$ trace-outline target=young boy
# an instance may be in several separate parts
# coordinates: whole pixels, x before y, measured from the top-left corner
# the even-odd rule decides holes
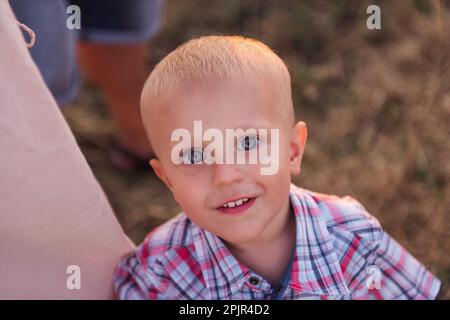
[[[157,157],[149,162],[159,178],[165,183],[184,212],[152,231],[131,256],[122,260],[114,276],[116,291],[120,299],[434,299],[441,283],[403,248],[383,231],[377,220],[368,213],[361,204],[348,196],[343,198],[314,192],[291,185],[291,176],[299,174],[307,136],[306,125],[302,122],[295,123],[289,73],[283,61],[261,42],[237,36],[208,36],[192,40],[173,51],[158,64],[146,82],[141,99],[141,109],[144,123]]]

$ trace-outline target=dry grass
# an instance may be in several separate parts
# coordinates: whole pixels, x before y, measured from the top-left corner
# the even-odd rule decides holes
[[[297,118],[306,122],[310,132],[301,176],[294,182],[304,187],[321,192],[352,196],[361,201],[370,212],[378,218],[386,230],[443,280],[443,297],[450,300],[450,161],[450,94],[449,11],[437,1],[396,1],[376,2],[382,7],[382,31],[370,31],[365,26],[365,8],[374,1],[276,1],[198,0],[192,1],[172,0],[168,2],[164,29],[154,43],[148,69],[176,46],[193,36],[215,33],[242,34],[261,39],[275,49],[286,61],[292,73]],[[115,130],[95,88],[86,87],[76,106],[66,111],[66,115],[89,162],[108,195],[127,234],[136,242],[141,242],[147,231],[180,211],[164,187],[152,174],[132,174],[119,172],[109,167],[105,151]]]

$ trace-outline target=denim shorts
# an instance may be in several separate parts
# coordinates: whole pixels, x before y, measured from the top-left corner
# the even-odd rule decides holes
[[[52,94],[61,107],[73,101],[79,92],[80,84],[80,78],[76,60],[75,46],[77,40],[114,44],[123,44],[141,42],[151,39],[160,29],[160,15],[164,0],[41,0],[37,1],[23,0],[10,0],[10,4],[19,22],[24,23],[36,33],[36,42],[30,52]],[[66,21],[70,14],[66,12],[69,5],[77,5],[80,9],[81,30],[71,30],[67,28]]]

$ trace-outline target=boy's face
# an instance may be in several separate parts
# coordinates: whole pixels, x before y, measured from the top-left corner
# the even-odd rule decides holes
[[[247,243],[262,237],[288,214],[291,174],[299,174],[306,137],[306,127],[301,121],[293,128],[283,107],[271,81],[260,79],[243,81],[242,78],[194,84],[179,90],[163,101],[156,102],[157,108],[149,112],[143,110],[144,123],[148,126],[154,148],[159,158],[149,161],[156,173],[170,189],[175,199],[192,221],[198,225],[232,244]],[[231,164],[193,164],[189,163],[175,164],[172,151],[178,142],[170,140],[175,129],[185,128],[194,140],[194,121],[201,121],[203,133],[210,128],[219,129],[225,138],[226,129],[262,129],[279,129],[279,141],[272,141],[270,132],[266,137],[241,136],[231,141],[223,141],[223,152],[226,153],[226,144],[235,144],[236,151],[248,157],[250,152],[257,152],[257,145],[265,143],[269,151],[278,148],[278,157],[279,165],[276,174],[261,175],[261,163]],[[196,162],[202,155],[201,151],[211,142],[205,141],[200,148],[190,149],[180,155],[186,162]]]

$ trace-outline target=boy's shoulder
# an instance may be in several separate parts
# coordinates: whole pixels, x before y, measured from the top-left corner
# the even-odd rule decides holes
[[[349,196],[342,197],[320,193],[297,187],[293,185],[291,189],[291,203],[301,207],[299,219],[309,222],[311,233],[316,236],[308,239],[308,243],[315,240],[319,247],[321,243],[332,244],[324,246],[324,254],[331,252],[337,259],[339,267],[349,291],[349,295],[344,297],[355,299],[433,299],[439,291],[440,281],[431,273],[421,263],[386,232],[382,228],[377,219],[369,213],[361,203]]]
[[[193,237],[199,227],[193,223],[186,215],[183,211],[177,215],[154,229],[148,234],[144,240],[136,249],[134,253],[135,257],[139,259],[141,265],[150,265],[153,263],[164,265],[166,261],[169,261],[173,255],[183,255],[183,251],[189,251],[191,255],[194,250]]]
[[[381,238],[383,230],[378,220],[366,210],[366,208],[356,199],[348,195],[342,197],[332,194],[327,194],[313,191],[293,185],[291,187],[291,204],[296,201],[292,201],[292,195],[295,195],[301,205],[308,215],[317,217],[315,218],[325,224],[329,231],[333,234],[340,232],[355,234],[370,240],[376,241]]]
[[[201,230],[182,212],[161,225],[153,229],[131,254],[121,259],[114,273],[114,285],[119,298],[124,299],[171,299],[184,296],[195,277],[201,274],[200,266],[198,262],[195,240]]]

